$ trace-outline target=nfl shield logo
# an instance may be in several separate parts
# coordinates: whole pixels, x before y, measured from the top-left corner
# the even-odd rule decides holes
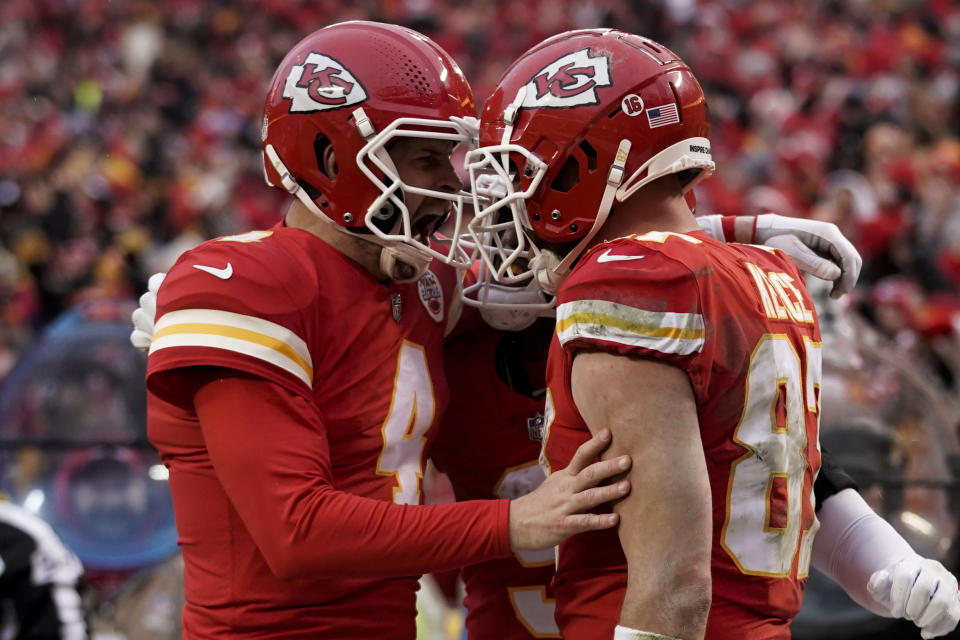
[[[402,299],[400,293],[393,293],[391,296],[391,306],[392,316],[395,322],[399,323],[401,319],[402,313]]]
[[[543,442],[543,434],[545,423],[545,416],[539,412],[534,416],[527,419],[528,436],[532,441],[539,442]]]

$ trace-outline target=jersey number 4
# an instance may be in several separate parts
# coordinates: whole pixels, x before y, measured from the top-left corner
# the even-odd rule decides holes
[[[393,501],[397,504],[419,504],[424,461],[424,449],[427,443],[425,435],[433,422],[435,411],[435,397],[426,354],[422,346],[409,342],[404,342],[398,354],[397,372],[389,411],[382,428],[383,446],[377,465],[377,473],[381,475],[396,475],[397,485],[394,489]]]
[[[745,574],[792,578],[793,561],[798,554],[796,577],[802,578],[808,574],[813,535],[817,527],[814,512],[812,480],[807,481],[808,458],[818,452],[816,424],[819,418],[819,394],[821,363],[821,345],[807,338],[803,340],[804,367],[792,341],[782,334],[767,334],[761,338],[752,356],[746,383],[743,414],[734,434],[734,440],[749,451],[732,464],[727,494],[726,517],[721,537],[723,547]]]

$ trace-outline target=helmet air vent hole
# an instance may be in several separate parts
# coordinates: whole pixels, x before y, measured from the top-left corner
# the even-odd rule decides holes
[[[388,42],[378,42],[373,52],[390,73],[394,74],[401,79],[400,86],[406,86],[410,94],[419,98],[430,97],[432,89],[432,83],[427,74],[419,68],[418,63],[403,51],[394,47]]]
[[[675,82],[668,82],[669,86],[674,96],[676,105],[678,106],[678,114],[682,123],[683,117],[682,103],[679,97],[679,94],[674,83]]]
[[[653,52],[658,54],[663,53],[661,49],[656,46],[652,43],[648,41],[644,41],[642,45],[649,49]]]
[[[579,183],[579,163],[573,155],[569,155],[551,184],[551,188],[555,191],[566,193]]]
[[[587,168],[590,173],[594,172],[598,166],[596,150],[590,145],[588,141],[584,140],[578,145],[586,157],[587,161]]]

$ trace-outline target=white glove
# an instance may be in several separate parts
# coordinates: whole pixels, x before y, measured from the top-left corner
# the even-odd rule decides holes
[[[890,524],[878,516],[854,489],[845,489],[824,500],[817,515],[821,526],[814,539],[812,554],[813,566],[839,584],[854,601],[877,615],[906,618],[920,627],[922,638],[932,638],[950,632],[960,620],[960,601],[957,589],[957,580],[938,562],[920,557]]]
[[[818,256],[812,249],[808,247],[795,235],[778,235],[770,238],[763,244],[781,250],[786,253],[802,272],[810,274],[822,280],[829,281],[835,281],[842,276],[841,267],[827,259]]]
[[[479,119],[471,116],[462,117],[452,116],[449,119],[465,134],[470,137],[469,145],[471,149],[478,147],[479,125]]]
[[[956,628],[960,617],[960,596],[957,579],[939,562],[914,554],[872,574],[867,585],[868,590],[875,600],[889,607],[892,616],[905,618],[915,623],[921,630],[921,638],[928,639],[947,634]]]
[[[852,290],[858,280],[863,260],[857,250],[833,223],[771,214],[757,215],[754,242],[782,249],[802,270],[821,278],[835,282],[830,297],[837,298]],[[783,236],[794,236],[793,240],[775,239]]]
[[[501,176],[494,174],[479,174],[476,179],[476,194],[487,199],[492,202],[502,199],[507,195],[507,186],[504,180]]]
[[[148,290],[139,299],[140,306],[132,313],[132,320],[134,328],[130,336],[130,340],[134,347],[142,351],[147,351],[151,344],[154,332],[156,310],[157,292],[166,275],[162,272],[153,274],[148,281]]]

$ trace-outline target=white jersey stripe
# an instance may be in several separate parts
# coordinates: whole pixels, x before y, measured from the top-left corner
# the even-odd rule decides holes
[[[604,300],[579,300],[559,305],[557,312],[557,333],[562,346],[574,339],[583,338],[645,348],[671,354],[686,355],[700,351],[703,347],[705,335],[703,317],[699,314],[649,311]]]
[[[225,311],[205,309],[188,309],[170,312],[161,317],[157,323],[150,349],[151,354],[161,349],[185,346],[212,347],[240,353],[266,361],[291,373],[311,387],[313,380],[312,359],[305,343],[300,337],[285,327],[263,319]]]

